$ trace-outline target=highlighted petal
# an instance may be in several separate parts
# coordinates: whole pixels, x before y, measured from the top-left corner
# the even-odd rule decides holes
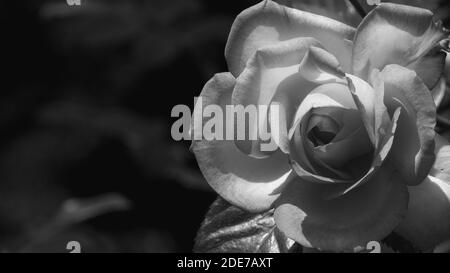
[[[442,25],[433,21],[433,14],[428,10],[410,6],[387,3],[382,3],[371,11],[363,20],[357,30],[354,41],[353,56],[353,74],[365,80],[369,78],[371,71],[375,68],[382,70],[387,64],[398,64],[415,70],[430,89],[434,87],[438,81],[444,68],[445,58],[445,53],[440,50],[439,42],[449,35],[442,27]]]
[[[404,181],[387,167],[383,167],[370,181],[346,195],[333,199],[327,199],[341,185],[333,186],[307,182],[298,178],[289,183],[275,204],[275,211],[274,215],[277,226],[285,235],[306,247],[312,247],[328,251],[351,251],[359,246],[364,246],[370,241],[379,241],[389,234],[398,224],[407,210],[408,194]]]
[[[397,65],[387,65],[382,72],[382,76],[385,83],[385,102],[389,109],[394,109],[398,107],[402,107],[402,114],[399,119],[398,126],[392,150],[390,157],[408,185],[416,185],[422,182],[428,174],[435,158],[434,151],[434,141],[435,133],[434,129],[436,121],[436,107],[430,92],[414,71],[408,69]]]
[[[331,54],[322,48],[311,46],[309,50],[303,60],[300,66],[299,70],[305,79],[318,83],[338,82],[340,79],[344,78],[345,74],[340,67],[339,62],[336,57]]]
[[[373,144],[377,148],[382,137],[383,132],[386,132],[389,125],[389,118],[388,113],[383,101],[384,91],[384,87],[378,76],[379,71],[375,70],[373,76],[375,78],[373,87],[371,86],[365,81],[355,76],[347,74],[347,79],[349,88],[356,105],[361,114],[364,125]]]
[[[280,151],[265,159],[258,159],[252,158],[240,152],[234,144],[234,141],[220,140],[214,140],[210,141],[204,140],[194,140],[191,148],[195,155],[201,171],[209,184],[216,192],[229,202],[238,207],[254,212],[267,210],[278,197],[283,186],[291,170],[289,165],[287,156]],[[212,104],[219,105],[224,109],[226,105],[231,102],[231,96],[235,81],[233,76],[229,73],[222,73],[215,76],[206,84],[201,94],[204,107]],[[200,106],[196,105],[195,113]]]
[[[258,49],[248,62],[245,69],[236,80],[236,84],[232,96],[232,102],[234,105],[253,106],[269,105],[281,83],[298,71],[300,63],[311,45],[320,46],[317,40],[310,38],[299,38],[277,43],[277,44]],[[259,138],[260,127],[265,126],[267,119],[267,112],[258,117],[259,122],[247,122],[246,127],[249,136],[258,136],[258,139],[255,138],[251,139],[248,137],[244,140],[237,141],[236,144],[241,151],[254,157],[261,158],[267,157],[270,153],[261,150],[261,142]],[[301,86],[296,87],[301,89]]]
[[[350,66],[352,41],[356,29],[329,18],[287,7],[278,4],[272,1],[263,1],[258,4],[247,9],[238,15],[232,26],[225,50],[225,55],[229,69],[236,78],[244,69],[247,62],[258,49],[263,47],[272,45],[278,42],[303,37],[312,37],[318,40],[324,45],[326,50],[336,56],[345,71],[350,71]]]

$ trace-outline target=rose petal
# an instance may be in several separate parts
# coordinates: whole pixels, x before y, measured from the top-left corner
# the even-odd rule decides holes
[[[442,76],[440,80],[436,86],[431,90],[431,94],[433,98],[436,108],[439,108],[444,98],[446,92],[447,86],[445,76]]]
[[[276,202],[274,215],[277,226],[285,235],[306,247],[312,247],[330,251],[350,251],[359,246],[365,246],[368,241],[379,241],[389,234],[398,224],[407,209],[408,193],[403,181],[387,167],[382,169],[367,183],[346,195],[336,199],[327,199],[337,189],[333,186],[303,181],[299,178],[288,184],[280,197]]]
[[[271,123],[277,122],[279,131],[277,133],[272,130],[272,136],[275,142],[284,153],[289,153],[289,143],[288,130],[293,126],[294,118],[297,108],[309,93],[318,86],[318,84],[307,80],[302,77],[300,73],[296,73],[285,79],[281,82],[274,96],[270,105],[277,105],[279,110],[278,113],[269,112]]]
[[[408,68],[415,71],[419,77],[431,91],[433,89],[438,85],[440,80],[443,75],[445,68],[445,60],[446,54],[437,44],[436,47],[431,50],[424,56],[406,66]]]
[[[384,89],[380,78],[379,71],[375,71],[373,77],[374,87],[378,89],[376,91],[366,82],[352,75],[347,74],[348,86],[341,84],[324,84],[318,87],[307,96],[297,110],[294,120],[294,124],[289,131],[289,136],[295,149],[291,149],[290,156],[292,167],[298,175],[311,182],[324,183],[353,183],[343,190],[338,192],[337,196],[329,196],[332,198],[346,194],[370,180],[372,176],[382,164],[386,158],[391,148],[398,118],[400,114],[400,108],[395,112],[391,121],[383,101]],[[373,158],[370,165],[363,168],[369,170],[357,180],[342,176],[340,177],[331,177],[326,173],[317,173],[318,169],[314,168],[313,160],[308,158],[308,152],[307,148],[297,144],[303,141],[297,141],[292,138],[297,127],[308,111],[316,107],[340,107],[350,109],[358,109],[361,114],[361,118],[367,128],[367,132],[371,134],[371,139],[375,149]],[[329,86],[333,85],[333,89]]]
[[[342,172],[339,170],[334,168],[314,155],[313,150],[313,146],[307,135],[307,123],[315,111],[324,108],[315,108],[310,110],[297,128],[291,141],[291,153],[290,157],[292,166],[296,173],[302,177],[305,176],[305,180],[322,183],[332,182],[333,183],[348,183],[350,178],[347,174]]]
[[[236,80],[236,84],[232,96],[233,105],[254,106],[269,105],[281,82],[297,72],[301,61],[311,45],[321,46],[316,39],[309,38],[299,38],[277,43],[273,45],[258,49],[248,62],[245,69]],[[237,141],[236,144],[241,151],[251,156],[261,158],[268,156],[269,152],[261,151],[260,140],[250,139]],[[257,136],[260,128],[266,124],[266,114],[260,117],[259,122],[248,122],[246,130],[249,135]]]
[[[335,168],[340,168],[348,164],[348,162],[352,159],[366,154],[372,150],[372,147],[366,132],[364,128],[360,128],[351,135],[344,139],[321,146],[316,147],[313,149],[314,155],[322,161],[326,163]]]
[[[353,98],[356,105],[361,114],[364,125],[373,144],[377,148],[381,139],[382,135],[386,130],[389,125],[389,118],[388,113],[383,101],[384,93],[384,87],[378,76],[379,72],[380,71],[374,70],[372,76],[375,78],[373,87],[371,86],[365,81],[353,75],[347,74],[348,85]]]
[[[323,176],[316,167],[315,162],[311,161],[306,149],[303,139],[304,132],[301,132],[301,127],[297,126],[295,131],[292,136],[289,143],[290,147],[290,152],[289,156],[292,167],[296,174],[300,177],[304,177],[304,179],[310,181],[318,183],[348,183],[343,179],[338,179],[334,177],[327,176]]]
[[[382,76],[385,83],[385,101],[388,108],[393,109],[399,107],[403,108],[401,117],[400,117],[393,147],[390,158],[398,169],[405,180],[410,185],[416,185],[424,180],[427,175],[435,159],[434,150],[434,139],[435,133],[434,129],[436,121],[436,108],[432,97],[428,89],[415,72],[406,68],[396,65],[387,65],[382,72]]]
[[[329,83],[344,83],[344,75],[337,60],[334,56],[319,47],[314,46],[310,46],[300,65],[299,73],[292,75],[292,79],[288,79],[289,84],[289,88],[278,88],[272,100],[271,104],[280,106],[280,110],[277,117],[271,117],[272,121],[277,123],[280,130],[278,133],[273,135],[275,141],[284,153],[289,153],[289,148],[287,130],[293,126],[293,121],[295,112],[299,104],[304,100],[305,96],[320,84]]]
[[[278,105],[280,110],[276,117],[272,116],[270,118],[272,122],[276,122],[280,130],[277,134],[273,134],[274,140],[283,152],[289,153],[289,144],[287,130],[293,126],[294,115],[297,108],[309,93],[320,84],[329,83],[344,83],[344,73],[341,69],[338,60],[332,55],[320,47],[314,46],[310,46],[299,67],[299,73],[291,75],[292,79],[289,79],[285,82],[289,82],[289,88],[278,88],[271,102],[272,105]]]
[[[234,22],[226,45],[225,54],[229,69],[236,78],[244,69],[248,59],[260,48],[282,41],[302,37],[312,37],[317,39],[325,46],[326,50],[330,52],[337,57],[342,66],[345,71],[350,71],[350,66],[352,42],[355,31],[355,29],[332,19],[280,5],[272,1],[263,1],[258,4],[247,9],[237,16]]]
[[[370,142],[364,129],[358,111],[353,109],[345,109],[337,107],[324,107],[320,108],[314,108],[310,110],[309,118],[304,117],[298,129],[302,137],[294,136],[294,142],[296,146],[302,145],[308,158],[312,163],[314,173],[329,177],[334,177],[349,182],[356,177],[352,177],[342,165],[347,164],[349,160],[359,154],[363,154],[372,149]],[[340,128],[335,128],[335,135],[328,144],[324,144],[315,146],[310,138],[310,131],[313,126],[317,126],[329,119],[333,123]],[[350,131],[350,127],[353,127],[352,134],[344,131]],[[354,124],[349,125],[350,122]]]
[[[373,145],[374,149],[373,157],[370,168],[358,181],[348,188],[338,194],[343,195],[367,182],[383,163],[391,149],[395,132],[397,127],[397,123],[400,113],[400,109],[397,109],[392,116],[392,121],[389,117],[386,107],[383,102],[384,94],[384,84],[381,78],[380,73],[377,69],[373,69],[370,79],[373,85],[373,88],[366,82],[352,75],[347,75],[349,88],[360,113],[369,137]]]
[[[412,186],[408,187],[410,198],[408,209],[405,219],[401,223],[396,230],[400,235],[411,242],[416,247],[424,251],[430,250],[443,241],[450,239],[450,186],[448,182],[432,176],[428,176],[422,183],[416,186]],[[447,167],[450,163],[447,160]]]
[[[375,147],[375,151],[372,160],[371,165],[367,172],[356,182],[349,187],[342,191],[338,191],[338,194],[334,196],[330,196],[330,198],[335,198],[335,197],[347,194],[355,189],[368,182],[377,171],[381,168],[391,149],[394,139],[395,134],[397,127],[397,123],[401,112],[401,108],[397,108],[394,113],[392,119],[389,123],[379,142],[380,143],[378,147]]]
[[[355,108],[354,104],[351,100],[351,97],[346,86],[339,83],[330,83],[328,84],[320,85],[307,95],[298,108],[292,123],[293,123],[288,132],[290,157],[291,163],[293,168],[299,176],[304,177],[310,181],[322,183],[347,183],[346,179],[339,179],[335,177],[330,177],[324,174],[319,174],[319,171],[313,166],[313,162],[308,157],[305,145],[306,131],[304,127],[300,131],[300,125],[303,120],[307,120],[309,118],[308,114],[312,109],[316,109],[332,107],[347,109]],[[321,166],[326,168],[328,166]],[[335,172],[335,170],[331,170],[330,171]]]
[[[333,55],[322,48],[311,46],[302,61],[300,65],[299,71],[305,79],[314,82],[321,84],[331,82],[336,82],[343,78],[345,75],[341,68],[338,60]]]
[[[429,175],[435,177],[444,181],[450,181],[450,146],[448,140],[444,138],[438,134],[436,134],[435,139],[435,151],[436,159],[430,171]]]
[[[348,109],[357,109],[348,88],[346,84],[340,83],[329,83],[318,86],[307,95],[296,110],[292,125],[289,130],[289,136],[292,136],[298,125],[303,118],[305,114],[309,112],[313,108],[334,107]]]
[[[288,135],[291,141],[290,145],[292,146],[290,156],[292,167],[298,175],[309,181],[319,183],[346,183],[355,182],[355,179],[350,179],[327,164],[320,164],[333,173],[340,174],[337,176],[330,176],[330,173],[323,169],[314,168],[314,159],[308,157],[308,147],[305,147],[303,140],[305,138],[304,133],[299,135],[303,135],[303,139],[297,134],[297,138],[293,137],[298,128],[300,123],[311,109],[327,107],[332,107],[356,110],[357,108],[347,85],[339,83],[331,83],[321,85],[315,89],[306,97],[298,108]],[[351,76],[357,83],[358,88],[353,87],[353,93],[358,94],[367,106],[368,110],[374,120],[374,114],[373,89],[366,83],[356,77]],[[355,185],[355,187],[370,177],[368,173],[365,178]],[[379,157],[383,161],[387,153],[383,152]],[[386,142],[383,146],[389,147],[390,142]],[[376,156],[381,154],[377,151]],[[346,192],[342,192],[344,195]]]
[[[429,175],[420,185],[408,187],[410,194],[409,208],[406,217],[397,230],[402,236],[411,241],[414,245],[423,250],[430,250],[440,243],[450,239],[450,146],[448,141],[439,135],[436,135],[435,141],[436,145],[435,150],[436,158]]]
[[[280,151],[265,159],[254,159],[240,152],[234,144],[234,141],[218,140],[209,141],[205,140],[198,141],[194,140],[191,148],[195,155],[201,171],[212,188],[225,199],[234,205],[250,211],[263,211],[271,207],[273,201],[277,199],[283,186],[288,176],[291,171],[288,162],[288,158]],[[233,76],[229,73],[222,73],[215,76],[206,84],[201,94],[204,106],[212,104],[220,105],[222,108],[231,101],[231,96],[235,81]]]
[[[437,83],[444,67],[445,55],[444,53],[434,49],[442,39],[449,35],[443,29],[441,25],[433,22],[433,14],[428,10],[410,6],[387,3],[382,3],[371,11],[362,21],[357,30],[354,41],[353,56],[353,74],[363,79],[368,79],[372,69],[377,68],[381,70],[388,64],[398,64],[404,66],[409,66],[417,71],[422,80],[425,82],[430,89]]]

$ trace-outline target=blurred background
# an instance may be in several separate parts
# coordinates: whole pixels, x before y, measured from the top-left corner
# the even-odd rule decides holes
[[[172,107],[180,103],[193,107],[194,96],[198,96],[204,84],[213,74],[227,70],[223,52],[230,28],[235,16],[259,0],[224,1],[196,0],[81,0],[81,6],[69,6],[66,0],[10,0],[0,2],[1,36],[0,63],[3,67],[0,97],[0,252],[69,252],[65,245],[70,241],[79,241],[83,252],[191,252],[196,232],[209,206],[216,196],[204,180],[186,141],[174,142],[170,135],[171,124],[177,119],[170,117]],[[341,0],[306,1],[279,0],[284,4],[328,16],[357,27],[361,19],[349,2]],[[430,9],[449,27],[450,4],[446,0],[408,1],[397,1]],[[450,128],[449,99],[445,96],[440,109],[441,119],[437,130],[449,136],[446,128]],[[360,1],[367,11],[371,8]]]

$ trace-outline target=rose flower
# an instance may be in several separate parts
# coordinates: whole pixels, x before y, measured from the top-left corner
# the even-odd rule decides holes
[[[381,240],[394,231],[410,241],[418,248],[427,250],[450,237],[450,147],[445,139],[435,133],[436,107],[432,96],[442,85],[446,53],[442,50],[449,33],[438,23],[433,20],[433,14],[427,10],[409,6],[384,3],[373,9],[356,29],[331,19],[280,5],[271,1],[264,1],[240,13],[233,23],[225,50],[229,72],[217,74],[207,83],[201,93],[203,106],[218,105],[224,108],[228,105],[279,105],[279,114],[267,110],[264,120],[268,121],[272,137],[277,146],[275,152],[261,149],[262,140],[193,140],[192,148],[204,177],[213,189],[228,202],[250,212],[260,212],[273,209],[277,228],[287,236],[304,246],[330,251],[350,251],[371,241]],[[256,130],[260,123],[247,124],[247,131]]]

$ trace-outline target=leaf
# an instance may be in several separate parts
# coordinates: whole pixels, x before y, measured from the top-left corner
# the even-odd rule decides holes
[[[272,210],[262,213],[249,213],[230,204],[223,199],[219,197],[211,206],[198,232],[194,248],[194,252],[223,253],[280,253],[293,252],[298,249],[298,245],[292,240],[286,237],[276,228]]]

